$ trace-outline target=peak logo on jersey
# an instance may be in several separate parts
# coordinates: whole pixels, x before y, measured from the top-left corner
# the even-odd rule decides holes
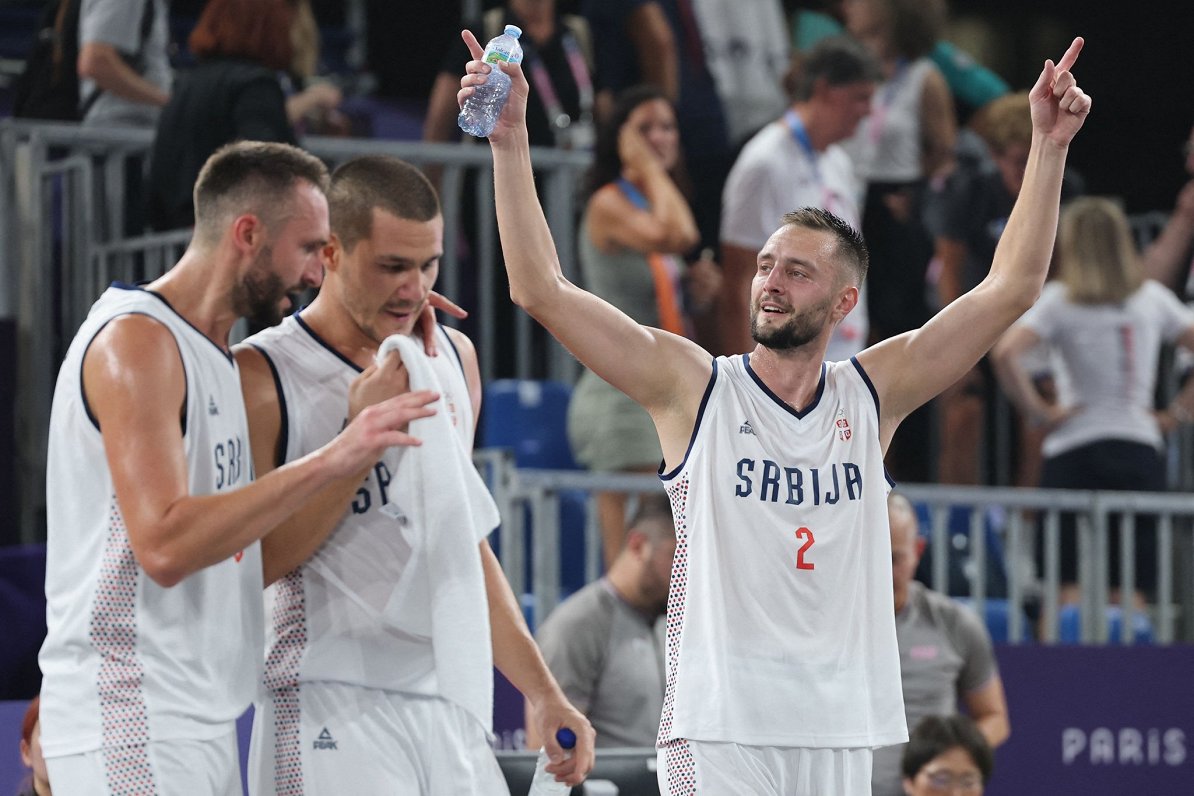
[[[843,409],[839,409],[836,414],[835,425],[839,439],[845,442],[850,440],[852,436],[852,432],[849,424]]]
[[[234,555],[234,559],[236,563],[240,563],[244,556],[244,550],[240,550]]]
[[[739,434],[744,434],[757,435],[750,423],[749,420],[745,420],[739,429]]]
[[[337,743],[333,738],[328,729],[324,727],[318,737],[313,743],[314,750],[337,750]]]
[[[209,396],[208,412],[210,416],[214,416],[219,414],[218,406],[216,404],[214,400],[214,396]]]

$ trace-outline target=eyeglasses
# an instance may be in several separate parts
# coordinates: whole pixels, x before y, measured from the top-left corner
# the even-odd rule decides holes
[[[939,770],[934,772],[924,771],[926,780],[930,787],[936,790],[960,790],[964,792],[976,792],[982,789],[982,782],[981,775],[969,773],[959,775],[947,770]]]

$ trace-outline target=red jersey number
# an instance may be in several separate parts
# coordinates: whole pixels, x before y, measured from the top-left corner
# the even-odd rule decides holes
[[[796,539],[802,543],[797,552],[797,559],[796,568],[799,570],[812,570],[816,568],[811,561],[806,561],[805,556],[813,545],[815,540],[812,531],[806,527],[800,527],[795,531]]]

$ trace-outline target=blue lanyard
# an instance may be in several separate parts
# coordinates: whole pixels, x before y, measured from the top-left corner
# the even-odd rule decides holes
[[[813,146],[804,123],[798,114],[793,110],[789,109],[784,115],[784,119],[794,139],[804,151],[810,161],[818,182],[821,182],[817,153]]]
[[[629,201],[641,210],[649,210],[650,206],[648,201],[644,194],[630,181],[623,177],[617,180],[617,184]]]

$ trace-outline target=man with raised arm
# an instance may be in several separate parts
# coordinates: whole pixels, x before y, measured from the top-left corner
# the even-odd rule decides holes
[[[55,386],[48,441],[47,637],[40,652],[42,744],[54,790],[71,794],[192,794],[230,796],[241,792],[235,722],[255,697],[261,673],[263,571],[259,540],[321,488],[347,478],[352,485],[392,445],[411,445],[406,423],[433,414],[431,392],[408,392],[364,409],[328,444],[255,481],[238,369],[228,347],[229,330],[241,315],[275,323],[292,302],[287,293],[322,282],[321,250],[329,238],[325,167],[318,159],[290,145],[241,142],[222,148],[206,162],[195,187],[195,237],[172,270],[143,288],[115,283],[96,301],[69,349]],[[302,538],[275,563],[282,573],[298,565],[320,539]]]
[[[654,419],[665,457],[661,476],[671,497],[678,539],[668,611],[667,684],[659,737],[659,781],[662,793],[870,793],[871,748],[906,741],[894,624],[883,454],[901,420],[967,371],[1036,299],[1046,276],[1057,220],[1061,180],[1068,147],[1091,109],[1070,71],[1083,44],[1076,38],[1057,64],[1047,61],[1031,93],[1034,134],[1024,186],[986,280],[917,329],[884,341],[846,362],[826,363],[823,356],[834,327],[854,305],[867,267],[866,249],[857,233],[826,211],[804,209],[788,214],[759,254],[751,296],[752,352],[714,359],[691,341],[641,325],[565,280],[534,189],[523,115],[528,86],[518,67],[509,68],[515,87],[491,140],[498,216],[513,300],[543,324],[587,366],[643,405]],[[458,99],[463,102],[489,71],[476,40],[465,32],[472,54]]]

